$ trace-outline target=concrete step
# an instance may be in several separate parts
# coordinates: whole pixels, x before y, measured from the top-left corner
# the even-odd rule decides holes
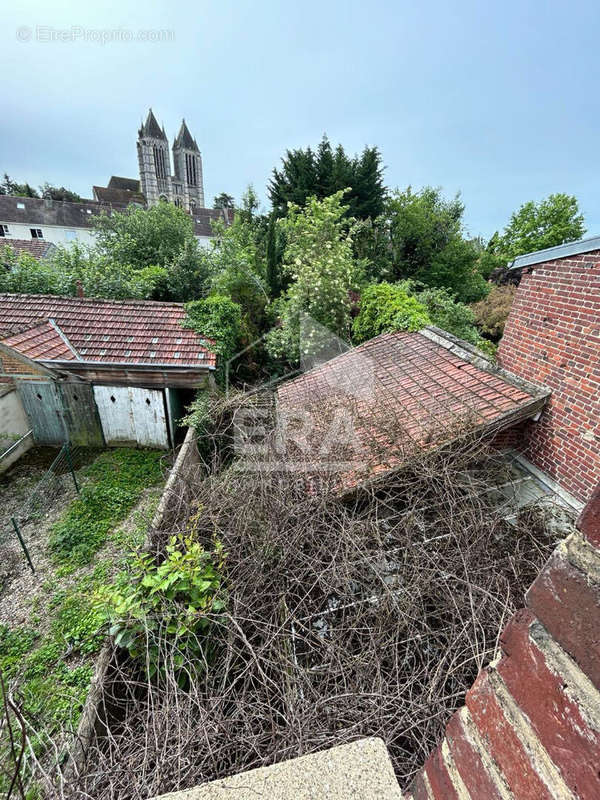
[[[160,796],[160,800],[256,800],[261,797],[270,800],[403,800],[403,796],[395,776],[385,743],[379,738],[366,738],[355,742],[242,773],[228,778],[201,785],[191,789]]]

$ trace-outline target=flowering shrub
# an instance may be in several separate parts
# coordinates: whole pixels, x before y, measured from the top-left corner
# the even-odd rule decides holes
[[[349,339],[351,331],[351,303],[349,292],[359,285],[363,265],[355,260],[352,247],[353,231],[343,217],[347,207],[342,204],[343,192],[338,192],[320,201],[311,197],[304,208],[290,204],[287,217],[279,222],[286,237],[283,266],[292,283],[276,307],[281,324],[267,335],[267,348],[272,356],[297,360],[301,356],[299,337],[301,315],[306,315],[320,325],[340,337]],[[302,345],[303,351],[311,345],[306,340]]]

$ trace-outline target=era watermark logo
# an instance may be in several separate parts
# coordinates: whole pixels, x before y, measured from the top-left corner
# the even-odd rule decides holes
[[[135,30],[121,27],[115,28],[88,28],[77,25],[61,28],[48,25],[21,25],[16,30],[16,38],[19,42],[26,43],[31,42],[49,44],[82,43],[101,45],[120,43],[170,43],[175,41],[175,31],[162,29],[141,29]]]
[[[362,413],[375,399],[376,375],[373,361],[366,355],[356,350],[306,314],[301,314],[298,327],[300,366],[262,384],[245,395],[235,412],[233,422],[233,444],[238,467],[252,471],[289,471],[311,473],[354,473],[364,467],[366,452],[360,437]],[[231,378],[238,358],[247,357],[250,348],[262,346],[262,338],[231,358],[226,365],[226,393],[231,393]]]

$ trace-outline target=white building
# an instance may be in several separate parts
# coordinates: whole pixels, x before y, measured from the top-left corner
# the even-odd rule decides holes
[[[131,206],[146,207],[155,205],[161,201],[172,202],[187,212],[193,219],[196,239],[206,247],[213,236],[212,222],[218,219],[228,224],[232,221],[232,210],[204,208],[204,196],[202,159],[196,140],[191,136],[184,119],[172,148],[174,169],[172,173],[167,135],[150,109],[147,118],[138,131],[137,148],[140,180],[113,176],[106,187],[93,186],[93,200],[85,200],[76,203],[47,199],[0,196],[0,241],[14,239],[26,240],[39,239],[58,245],[65,245],[76,241],[85,244],[93,244],[95,239],[93,224],[94,217],[102,213],[122,212]]]
[[[120,204],[87,200],[77,203],[35,198],[5,196],[0,194],[0,244],[4,241],[9,244],[11,239],[28,240],[42,240],[58,245],[67,245],[76,241],[83,244],[94,244],[95,236],[92,224],[95,217],[102,213],[123,212],[128,208],[128,204]],[[198,208],[191,215],[194,222],[195,235],[200,244],[208,246],[213,234],[211,222],[219,218],[229,224],[228,210],[221,210]]]

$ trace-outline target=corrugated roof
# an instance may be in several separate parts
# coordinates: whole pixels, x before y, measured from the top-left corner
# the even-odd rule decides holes
[[[22,352],[34,346],[36,355],[30,357],[40,360],[62,360],[57,354],[58,342],[46,326],[54,324],[68,341],[82,360],[103,363],[171,365],[180,367],[215,368],[216,356],[209,348],[214,341],[203,339],[191,330],[181,327],[185,314],[183,304],[146,301],[119,301],[37,295],[0,294],[0,334],[4,337],[3,342]],[[11,342],[19,335],[25,336],[20,342]],[[47,350],[42,349],[46,341]]]
[[[309,411],[314,422],[314,447],[320,448],[325,431],[321,430],[322,422],[336,403],[350,411],[355,431],[362,450],[363,466],[370,476],[398,467],[413,447],[429,447],[450,441],[470,430],[492,431],[501,429],[533,415],[540,409],[549,393],[548,389],[524,382],[494,366],[467,344],[432,327],[421,332],[383,334],[283,385],[278,390],[278,406],[281,412]],[[343,482],[348,489],[360,481],[358,471],[344,475]]]

